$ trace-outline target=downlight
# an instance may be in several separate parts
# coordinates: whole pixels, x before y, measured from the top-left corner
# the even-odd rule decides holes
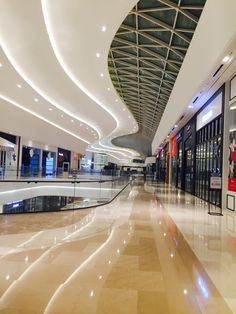
[[[227,55],[222,59],[223,64],[224,63],[225,63],[229,62],[231,58],[231,54]]]

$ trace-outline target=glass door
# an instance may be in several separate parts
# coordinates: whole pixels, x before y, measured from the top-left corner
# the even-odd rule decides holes
[[[6,153],[5,151],[1,151],[0,149],[0,176],[3,176],[5,171],[6,159]]]
[[[185,172],[185,191],[191,193],[193,193],[193,179],[194,171],[193,166],[194,160],[193,156],[192,149],[189,149],[185,151],[185,159],[184,157],[185,164],[185,168],[184,166]]]
[[[181,181],[182,177],[182,142],[179,142],[178,145],[178,151],[177,168],[177,186],[178,188],[182,188],[182,179]]]
[[[197,132],[197,137],[196,158],[195,195],[217,206],[221,206],[221,190],[210,190],[210,176],[221,176],[222,171],[221,167],[222,161],[222,138],[221,134],[222,130],[221,117],[219,117]]]

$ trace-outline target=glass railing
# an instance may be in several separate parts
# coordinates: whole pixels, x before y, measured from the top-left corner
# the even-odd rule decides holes
[[[8,167],[0,168],[0,180],[10,179],[29,178],[63,178],[67,179],[74,178],[80,179],[85,178],[89,178],[90,180],[95,179],[104,179],[112,177],[128,176],[126,172],[119,170],[97,170],[91,169],[93,170],[83,169],[84,170],[78,169],[68,169],[68,171],[63,171],[63,168],[49,169],[45,168],[22,166],[20,170],[18,170],[12,167]]]
[[[0,214],[27,213],[59,211],[78,209],[102,205],[112,201],[130,182],[132,178],[125,176],[127,177],[113,177],[102,179],[89,178],[77,179],[77,177],[70,179],[40,178],[36,179],[28,178],[15,180],[13,179],[5,179],[0,182]]]

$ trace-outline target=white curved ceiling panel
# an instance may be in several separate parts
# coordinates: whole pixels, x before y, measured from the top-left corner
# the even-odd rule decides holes
[[[111,41],[121,22],[137,0],[129,0],[113,1],[103,0],[98,2],[76,1],[33,1],[26,0],[18,1],[12,1],[2,0],[0,21],[1,31],[1,44],[8,61],[0,51],[0,61],[3,65],[0,75],[1,83],[0,93],[4,99],[10,99],[12,103],[16,103],[39,116],[53,124],[60,126],[69,133],[75,134],[85,142],[93,142],[98,138],[106,137],[101,140],[102,145],[113,150],[118,150],[110,142],[113,137],[137,131],[137,126],[135,121],[118,97],[111,83],[107,67],[107,56]],[[134,155],[137,153],[122,148],[128,154]],[[101,32],[102,26],[106,26],[106,32]],[[96,12],[96,18],[89,18],[93,16],[93,12]],[[21,88],[17,88],[17,84],[21,84]],[[98,142],[95,147],[100,147]],[[96,53],[100,53],[97,59]]]
[[[26,82],[22,82],[22,78],[17,73],[11,65],[1,49],[0,50],[0,58],[2,65],[0,72],[0,79],[1,83],[0,90],[0,98],[5,100],[9,100],[8,104],[10,107],[14,103],[18,104],[18,109],[21,105],[21,109],[30,112],[35,116],[37,116],[41,119],[50,121],[51,125],[55,124],[66,130],[69,135],[69,132],[74,133],[76,137],[81,139],[83,142],[88,143],[92,142],[98,138],[98,133],[87,125],[73,119],[62,111],[50,106],[48,102],[34,91]],[[19,86],[19,82],[21,87],[22,88],[18,88],[17,85]],[[21,132],[16,134],[21,136]],[[18,124],[21,124],[20,120]]]
[[[110,45],[114,35],[121,21],[137,1],[132,0],[128,1],[111,1],[103,0],[98,3],[73,0],[69,2],[64,0],[56,1],[47,1],[41,0],[46,27],[55,53],[61,65],[72,81],[97,103],[110,113],[117,123],[117,127],[110,137],[102,140],[103,148],[109,146],[112,150],[110,139],[120,135],[132,132],[137,131],[137,126],[136,122],[125,107],[114,89],[109,76],[107,65],[107,58]],[[96,12],[96,18],[93,18],[93,12]],[[106,32],[102,31],[102,27],[106,27]],[[80,29],[84,29],[84,32],[79,32]],[[65,29],[64,25],[68,26]],[[119,149],[117,147],[112,149]]]
[[[111,113],[121,126],[126,122],[130,123],[127,114],[123,113],[120,100],[116,102],[117,96],[110,81],[107,65],[107,58],[110,45],[114,35],[123,19],[137,1],[133,0],[111,1],[105,0],[97,2],[92,1],[64,0],[59,0],[49,1],[41,0],[46,25],[55,52],[61,64],[68,76],[92,98],[94,99],[102,106]],[[102,32],[102,26],[106,26],[106,31]],[[99,58],[95,57],[97,53],[101,54]],[[111,86],[111,93],[106,89]],[[103,73],[103,78],[99,75]]]
[[[0,107],[1,111],[0,118],[1,131],[8,132],[12,132],[13,134],[20,135],[33,141],[40,141],[44,143],[49,146],[56,146],[61,147],[61,144],[63,144],[63,148],[71,150],[77,152],[84,152],[86,148],[87,144],[83,142],[74,136],[63,131],[50,124],[15,106],[11,105],[6,101],[0,98]]]
[[[77,88],[65,74],[58,63],[52,50],[46,31],[39,1],[19,1],[10,2],[6,1],[1,7],[1,11],[5,13],[1,17],[1,33],[2,45],[7,56],[14,64],[21,75],[27,81],[48,100],[59,108],[75,117],[77,116],[79,120],[86,120],[89,124],[98,128],[95,124],[102,126],[101,133],[111,131],[115,126],[115,124],[107,113],[100,109],[100,108]],[[102,117],[107,119],[107,124],[102,123]]]

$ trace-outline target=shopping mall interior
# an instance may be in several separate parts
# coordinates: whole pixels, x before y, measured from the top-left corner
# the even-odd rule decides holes
[[[94,1],[72,0],[1,0],[0,7],[0,314],[236,314],[236,35],[236,0],[104,0]]]

